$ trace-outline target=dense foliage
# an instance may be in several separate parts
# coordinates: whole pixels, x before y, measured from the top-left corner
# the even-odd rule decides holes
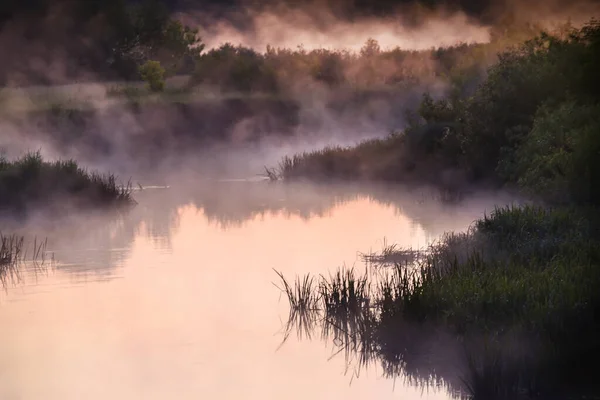
[[[64,65],[65,80],[78,79],[91,73],[95,79],[138,79],[137,68],[150,59],[161,63],[169,75],[193,70],[195,60],[204,48],[195,30],[174,19],[165,4],[159,0],[147,0],[139,2],[131,2],[124,0],[90,1],[55,1],[41,0],[29,2],[10,2],[2,5],[5,10],[4,21],[0,20],[2,42],[7,45],[1,51],[4,61],[0,69],[0,82],[5,83],[31,84],[52,83],[55,74],[30,64],[31,58],[39,58],[41,62],[50,65],[60,60]],[[7,46],[22,43],[27,45],[13,52]]]
[[[147,85],[151,91],[156,92],[163,91],[165,87],[165,70],[158,61],[148,61],[138,68],[140,76],[147,84]]]
[[[486,77],[469,96],[452,90],[447,97],[437,98],[425,94],[416,115],[409,115],[410,126],[401,135],[405,140],[398,140],[397,136],[378,141],[377,147],[399,156],[378,168],[383,172],[367,175],[371,179],[404,179],[416,168],[417,172],[436,170],[438,174],[449,168],[461,168],[472,180],[493,179],[501,183],[517,185],[550,201],[573,201],[598,204],[600,200],[599,190],[593,183],[600,179],[600,134],[598,120],[600,85],[597,71],[600,71],[600,22],[593,20],[580,29],[569,28],[553,35],[542,33],[534,38],[500,53],[497,62],[488,69]],[[375,143],[361,145],[353,149],[335,149],[323,153],[322,157],[315,153],[299,156],[282,173],[284,177],[312,176],[347,177],[364,177],[357,171],[372,170],[372,165],[385,163],[383,159],[366,153]],[[329,170],[316,166],[325,163],[325,153]],[[361,164],[348,167],[346,159]],[[355,172],[347,174],[351,167]]]

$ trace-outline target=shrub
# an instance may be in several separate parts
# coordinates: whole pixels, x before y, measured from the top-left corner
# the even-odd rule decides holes
[[[193,76],[192,82],[195,84],[202,83],[218,85],[225,89],[245,92],[254,91],[264,91],[271,92],[277,90],[277,80],[274,70],[265,61],[264,56],[251,49],[246,48],[239,46],[236,47],[228,43],[216,49],[211,50],[199,58]]]
[[[164,90],[165,86],[165,70],[158,61],[152,61],[150,60],[145,63],[139,67],[139,72],[140,76],[147,84],[150,90],[154,92],[160,92]]]
[[[599,204],[600,198],[593,182],[598,182],[600,167],[600,122],[597,118],[600,114],[600,105],[580,105],[572,100],[555,107],[544,106],[536,113],[533,129],[516,152],[515,167],[519,184],[533,192],[549,199],[560,201],[574,200],[579,202]]]

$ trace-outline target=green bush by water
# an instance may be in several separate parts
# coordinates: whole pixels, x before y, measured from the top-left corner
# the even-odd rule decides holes
[[[0,209],[11,211],[24,210],[28,207],[38,206],[54,208],[63,206],[66,210],[72,207],[116,207],[134,204],[130,185],[122,186],[118,185],[114,175],[102,175],[84,170],[72,160],[48,162],[43,160],[38,152],[28,154],[14,161],[9,161],[0,157]]]

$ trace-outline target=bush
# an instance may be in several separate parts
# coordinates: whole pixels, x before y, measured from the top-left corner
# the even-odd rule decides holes
[[[164,90],[165,86],[165,70],[158,61],[152,61],[150,60],[145,63],[139,67],[139,72],[140,76],[147,84],[150,90],[154,92],[160,92]]]
[[[218,85],[224,89],[244,92],[257,91],[273,92],[277,91],[278,85],[275,72],[266,62],[264,56],[250,49],[239,46],[236,47],[230,44],[225,44],[220,47],[212,50],[201,56],[198,60],[192,81],[195,85],[201,83]]]
[[[519,184],[534,193],[555,201],[569,201],[573,200],[584,203],[599,204],[600,198],[593,182],[598,182],[600,167],[600,105],[580,105],[572,100],[555,107],[544,106],[536,113],[533,128],[520,147],[516,151],[515,169]]]
[[[600,59],[598,50],[600,45],[600,24],[593,20],[580,30],[572,30],[567,37],[554,36],[544,33],[518,47],[500,54],[498,63],[490,68],[487,79],[479,87],[474,95],[466,101],[464,112],[462,116],[465,128],[462,135],[464,157],[476,176],[482,176],[495,174],[500,161],[516,157],[514,153],[532,129],[538,108],[544,105],[555,107],[571,98],[577,99],[580,104],[593,103],[598,100],[597,94],[589,90],[589,85],[597,86],[597,75],[591,72],[600,70]],[[514,180],[514,177],[500,175],[503,179]]]

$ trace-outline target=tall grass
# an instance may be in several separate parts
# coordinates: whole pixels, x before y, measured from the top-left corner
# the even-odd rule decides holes
[[[11,210],[23,210],[30,206],[62,207],[67,208],[74,206],[94,207],[131,205],[136,203],[131,196],[132,190],[131,182],[124,185],[119,185],[114,175],[103,175],[83,169],[73,160],[60,160],[52,162],[44,161],[39,152],[34,152],[13,161],[9,161],[4,158],[0,158],[0,209]]]
[[[308,180],[317,182],[344,181],[397,182],[417,185],[432,184],[439,188],[439,200],[445,203],[456,203],[464,198],[464,192],[468,187],[469,182],[465,175],[448,156],[423,149],[421,145],[414,145],[407,134],[394,133],[385,138],[366,140],[354,146],[343,147],[335,146],[283,157],[275,167],[266,168],[269,179],[289,181]]]
[[[304,276],[303,278],[297,279],[291,284],[287,281],[281,272],[275,271],[280,278],[282,286],[274,285],[286,295],[292,309],[302,312],[314,310],[316,309],[319,301],[319,295],[314,284],[315,282],[314,278],[309,275]]]
[[[32,252],[28,258],[24,237],[13,235],[5,236],[0,233],[0,282],[4,288],[12,284],[19,283],[22,279],[22,274],[21,267],[23,263],[30,262],[33,267],[35,272],[47,266],[47,240],[40,242],[34,240]],[[52,265],[53,260],[53,256],[50,260]]]
[[[354,147],[327,147],[323,149],[284,157],[273,170],[280,179],[292,180],[303,178],[320,180],[331,179],[369,179],[374,180],[387,178],[391,169],[397,169],[393,172],[397,175],[403,173],[402,169],[395,168],[400,166],[399,158],[404,152],[404,137],[392,135],[386,139],[375,139],[363,141]]]

